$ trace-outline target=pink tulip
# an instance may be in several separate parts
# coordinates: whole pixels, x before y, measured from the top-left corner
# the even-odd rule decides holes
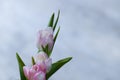
[[[34,59],[35,59],[35,63],[37,63],[31,67],[25,66],[23,68],[24,73],[26,78],[29,80],[46,80],[46,76],[45,78],[47,72],[49,72],[51,68],[52,62],[51,58],[48,57],[46,53],[42,52],[41,52],[37,54]]]
[[[44,63],[46,66],[46,71],[49,72],[51,68],[52,63],[52,59],[48,57],[46,53],[44,52],[38,52],[40,53],[36,54],[35,58],[35,62],[39,64],[40,63]]]
[[[24,66],[23,69],[25,75],[28,80],[46,80],[46,76],[45,78],[46,74],[46,67],[44,63],[40,63],[42,64],[36,64],[31,67]]]
[[[53,46],[54,41],[53,40],[53,29],[50,27],[48,27],[44,30],[40,30],[38,33],[37,41],[37,45],[38,49],[40,49],[41,51],[43,45],[44,48],[48,45],[49,50],[51,50]]]

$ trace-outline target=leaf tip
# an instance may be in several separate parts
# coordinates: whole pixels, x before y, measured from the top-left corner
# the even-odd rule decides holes
[[[18,52],[17,51],[16,54],[17,60],[19,56]]]
[[[71,59],[72,61],[72,57],[67,57],[69,58],[65,58],[67,59],[65,60],[69,62]]]

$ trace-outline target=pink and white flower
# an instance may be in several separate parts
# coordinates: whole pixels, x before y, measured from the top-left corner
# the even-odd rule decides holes
[[[31,67],[25,66],[24,65],[23,69],[25,77],[29,80],[46,80],[46,76],[45,78],[46,74],[46,69],[44,68],[46,68],[45,64],[36,64]]]
[[[44,48],[48,45],[49,50],[51,50],[53,46],[54,43],[53,38],[53,29],[50,27],[48,27],[44,30],[40,30],[38,33],[37,41],[37,45],[38,49],[40,49],[41,51],[43,45]]]
[[[46,66],[46,71],[49,72],[51,68],[52,63],[52,59],[48,57],[46,53],[44,52],[38,52],[40,53],[36,54],[35,58],[34,58],[36,63],[40,64],[38,63],[44,63]]]
[[[52,63],[52,62],[51,58],[48,57],[46,53],[42,52],[39,53],[34,57],[35,61],[35,65],[31,66],[33,67],[24,66],[23,69],[25,76],[28,80],[46,80],[46,73],[50,71]]]

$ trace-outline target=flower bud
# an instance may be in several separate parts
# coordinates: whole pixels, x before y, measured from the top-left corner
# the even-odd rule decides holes
[[[38,32],[37,43],[37,48],[41,50],[42,50],[42,46],[43,47],[45,48],[48,44],[48,48],[50,52],[53,46],[54,41],[53,40],[53,29],[51,27],[47,27],[45,30],[41,30]]]
[[[36,54],[35,58],[34,58],[36,63],[39,64],[40,63],[44,63],[46,66],[46,71],[49,72],[51,68],[52,63],[52,59],[48,57],[46,53],[44,52],[38,52],[40,53]]]

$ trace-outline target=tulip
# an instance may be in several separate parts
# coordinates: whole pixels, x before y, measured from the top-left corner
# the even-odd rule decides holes
[[[51,68],[52,63],[52,59],[48,57],[46,53],[44,52],[38,52],[40,53],[36,54],[35,58],[34,58],[36,63],[40,64],[38,63],[44,63],[46,66],[46,71],[49,72]]]
[[[48,48],[50,52],[51,51],[54,43],[53,38],[53,29],[51,27],[47,27],[45,30],[41,30],[38,32],[37,43],[37,47],[39,50],[43,50],[42,49],[43,46],[45,48],[48,44]]]
[[[46,76],[45,78],[46,74],[46,69],[45,71],[46,67],[45,64],[36,64],[31,67],[25,66],[24,65],[23,69],[25,76],[28,80],[46,80]]]

